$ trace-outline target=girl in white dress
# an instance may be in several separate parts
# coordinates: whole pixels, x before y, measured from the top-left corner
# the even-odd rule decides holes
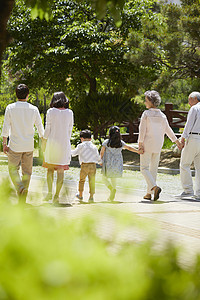
[[[45,129],[43,142],[42,147],[43,151],[45,151],[44,156],[44,160],[43,167],[47,167],[47,176],[48,194],[45,200],[52,200],[52,187],[54,174],[54,170],[58,171],[57,172],[57,177],[56,192],[53,199],[53,204],[58,204],[60,191],[63,184],[64,174],[64,170],[68,170],[71,158],[71,146],[70,141],[73,125],[73,112],[69,108],[69,101],[63,92],[56,92],[53,96],[52,100],[50,104],[50,108],[47,112],[46,124]]]

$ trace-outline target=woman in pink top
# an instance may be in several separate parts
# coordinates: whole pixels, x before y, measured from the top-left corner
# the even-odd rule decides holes
[[[47,112],[47,116],[45,129],[43,142],[44,160],[43,167],[47,167],[47,174],[48,194],[45,200],[52,200],[52,188],[54,173],[54,171],[57,171],[57,177],[56,192],[53,199],[53,203],[56,205],[59,205],[59,196],[61,188],[63,184],[64,174],[64,170],[68,170],[71,158],[71,146],[70,141],[73,125],[73,112],[69,108],[69,101],[63,92],[56,92],[53,96],[52,100],[50,104],[50,108]]]
[[[179,149],[181,149],[181,144],[170,127],[167,119],[164,113],[162,113],[160,109],[157,108],[161,102],[160,94],[156,91],[152,90],[153,91],[145,91],[145,105],[148,110],[145,110],[142,115],[139,127],[139,139],[138,137],[139,148],[144,150],[144,152],[140,157],[140,169],[147,183],[147,193],[144,197],[144,199],[151,200],[151,194],[155,194],[154,195],[153,201],[158,200],[161,189],[156,183],[156,179],[157,173],[160,157],[160,155],[164,140],[164,135],[167,134],[171,141],[176,143]]]

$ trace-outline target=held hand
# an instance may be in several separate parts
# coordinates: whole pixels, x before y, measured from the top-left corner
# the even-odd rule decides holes
[[[137,153],[139,154],[143,154],[144,152],[144,150],[142,149],[138,149]]]
[[[143,154],[144,152],[144,146],[139,144],[138,154]]]
[[[5,143],[3,146],[3,152],[7,155],[8,151],[9,153],[9,148]]]
[[[181,151],[184,146],[178,139],[176,142],[176,144],[177,146],[180,151]]]
[[[180,140],[181,146],[182,148],[181,149],[185,147],[185,139],[183,138],[181,138],[181,142]]]
[[[179,150],[181,150],[185,147],[185,143],[181,143],[181,149]]]

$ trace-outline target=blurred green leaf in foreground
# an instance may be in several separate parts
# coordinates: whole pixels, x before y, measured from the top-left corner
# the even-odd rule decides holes
[[[80,214],[75,218],[70,217],[70,213],[64,214],[63,210],[50,207],[36,207],[28,208],[11,205],[10,200],[10,187],[5,192],[5,181],[0,188],[1,193],[0,208],[0,299],[40,300],[53,299],[93,299],[97,300],[104,299],[149,299],[165,299],[198,300],[200,293],[199,273],[200,267],[200,261],[198,257],[195,264],[188,269],[179,264],[178,259],[179,251],[171,244],[166,245],[163,250],[156,250],[155,244],[156,236],[151,231],[148,224],[144,224],[138,217],[133,218],[130,214],[100,207],[94,208],[92,214]],[[119,242],[119,236],[126,228],[133,230],[133,240]],[[138,233],[148,237],[139,242],[134,240]]]

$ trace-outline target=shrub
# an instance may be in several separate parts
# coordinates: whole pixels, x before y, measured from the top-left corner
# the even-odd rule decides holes
[[[171,148],[174,144],[169,138],[165,136],[164,140],[163,149],[171,149]]]
[[[14,95],[10,94],[0,94],[0,114],[4,114],[6,108],[8,104],[12,103],[16,101],[16,96],[13,94]]]
[[[125,95],[111,94],[90,94],[72,101],[71,102],[71,107],[74,112],[75,116],[75,124],[78,129],[83,129],[90,128],[93,133],[105,134],[109,126],[115,123],[119,124],[126,121],[126,122],[133,121],[138,118],[141,113],[143,109],[143,105],[136,104],[136,102]]]
[[[7,179],[0,188],[1,192],[0,213],[0,299],[27,300],[44,299],[82,299],[116,299],[153,300],[157,299],[168,300],[172,299],[181,300],[199,300],[200,288],[199,277],[200,261],[199,256],[194,266],[187,270],[180,265],[178,256],[179,252],[172,244],[168,244],[162,251],[158,251],[155,246],[156,238],[149,230],[149,225],[145,226],[135,217],[122,211],[118,212],[111,209],[102,210],[94,209],[92,214],[78,214],[76,219],[67,217],[63,213],[59,215],[59,211],[54,208],[38,208],[26,209],[22,207],[13,206],[8,202],[10,191]],[[141,243],[129,242],[119,242],[118,237],[125,228],[139,230],[140,234],[146,232],[148,239]],[[102,235],[102,225],[107,234]],[[105,228],[105,219],[109,227]]]
[[[78,130],[74,127],[73,128],[71,137],[71,141],[70,139],[72,145],[76,147],[81,141],[80,138],[80,131]]]

